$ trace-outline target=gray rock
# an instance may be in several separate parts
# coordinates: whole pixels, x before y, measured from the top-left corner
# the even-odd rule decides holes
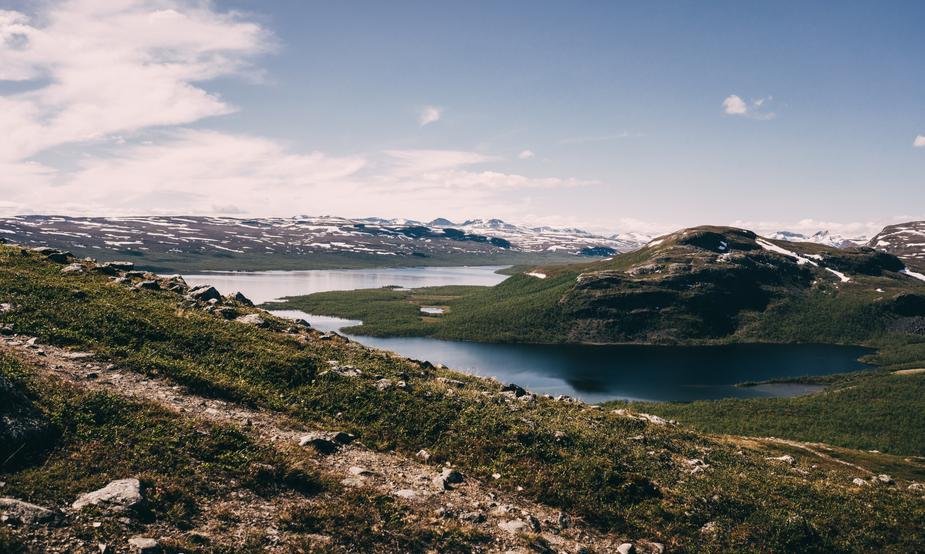
[[[778,461],[786,464],[791,466],[794,465],[795,461],[793,457],[789,455],[783,455],[779,457],[769,457],[765,459],[772,461]]]
[[[156,539],[145,537],[134,537],[128,540],[130,551],[134,554],[155,554],[161,551]]]
[[[447,482],[444,478],[440,476],[435,476],[431,481],[432,485],[434,489],[439,491],[450,490],[451,488]]]
[[[227,300],[235,302],[242,305],[249,306],[254,306],[253,302],[240,292],[238,291],[225,297]]]
[[[8,517],[7,521],[15,521],[22,524],[29,525],[54,522],[59,517],[58,513],[50,509],[13,498],[0,498],[0,514]]]
[[[501,529],[511,534],[517,534],[523,532],[527,528],[527,524],[523,520],[515,519],[516,520],[501,521],[498,525]]]
[[[852,481],[853,484],[860,487],[869,486],[869,483],[865,480],[861,478],[854,478]]]
[[[885,474],[877,475],[876,480],[879,484],[890,485],[894,484],[894,479],[890,476]]]
[[[526,515],[526,519],[529,526],[532,531],[538,533],[541,529],[541,525],[539,520],[535,516],[531,515]]]
[[[620,554],[635,554],[636,550],[634,545],[631,543],[624,543],[617,547],[617,552]]]
[[[348,444],[354,440],[354,435],[340,431],[338,432],[315,432],[302,436],[299,441],[299,446],[310,446],[322,454],[331,454],[337,451],[342,446]]]
[[[454,469],[450,468],[444,468],[440,476],[448,482],[448,483],[455,484],[464,482],[464,478],[462,474],[458,471]]]
[[[262,327],[266,325],[266,321],[256,313],[251,313],[236,318],[235,321],[240,323]]]
[[[526,390],[519,386],[515,384],[511,383],[503,386],[502,385],[501,392],[506,392],[513,393],[514,396],[518,398],[527,394]]]
[[[459,515],[459,519],[467,522],[476,523],[482,523],[487,519],[484,513],[477,511],[470,512],[465,512]]]
[[[387,390],[393,386],[392,380],[385,378],[377,381],[376,384],[376,388],[381,391]]]
[[[14,307],[11,303],[0,303],[0,314],[7,313],[13,311]]]
[[[145,280],[138,283],[134,286],[135,289],[144,290],[160,290],[160,285],[158,281],[154,280]]]
[[[134,478],[130,478],[113,481],[101,489],[82,495],[72,504],[72,508],[78,511],[88,506],[97,506],[104,510],[114,512],[125,511],[139,506],[144,501],[141,491],[141,486],[139,480]]]
[[[61,269],[61,274],[80,274],[85,272],[85,268],[82,264],[78,263],[72,263]]]
[[[201,285],[193,288],[188,292],[187,297],[193,300],[204,302],[207,302],[211,300],[219,301],[221,300],[221,296],[217,289],[209,285]]]
[[[429,460],[431,456],[431,454],[425,449],[421,449],[423,450],[418,451],[415,456],[420,460],[421,460],[425,462]]]

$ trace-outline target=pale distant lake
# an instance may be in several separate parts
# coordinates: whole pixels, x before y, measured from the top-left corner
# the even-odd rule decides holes
[[[383,338],[351,336],[361,343],[470,373],[516,383],[539,394],[564,394],[592,402],[620,399],[664,401],[686,401],[732,397],[742,398],[796,395],[814,391],[815,386],[779,384],[756,387],[736,387],[737,383],[846,372],[867,368],[857,359],[870,351],[860,347],[821,345],[761,345],[755,344],[701,347],[488,344],[405,337]],[[257,303],[284,297],[325,291],[396,286],[404,288],[445,285],[494,285],[507,278],[494,272],[501,267],[435,267],[380,269],[246,272],[221,272],[184,276],[190,284],[211,283],[223,293],[239,290]],[[360,322],[285,310],[276,312],[280,316],[304,318],[321,331],[336,331]]]

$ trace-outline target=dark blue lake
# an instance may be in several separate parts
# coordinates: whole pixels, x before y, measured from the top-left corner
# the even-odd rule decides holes
[[[769,345],[755,344],[699,347],[556,345],[492,344],[446,341],[427,338],[393,338],[351,337],[363,344],[475,374],[518,384],[539,394],[564,394],[592,402],[616,399],[667,401],[686,401],[732,397],[788,396],[813,392],[817,387],[794,384],[764,385],[756,387],[740,387],[737,383],[846,372],[867,368],[857,359],[871,350],[859,347],[823,345]],[[189,282],[212,282],[223,292],[239,290],[259,302],[281,297],[325,290],[343,290],[394,285],[413,287],[452,284],[495,284],[505,278],[494,273],[497,268],[423,268],[287,272],[229,273],[187,276]],[[318,330],[336,330],[359,322],[293,312],[277,312],[281,315],[306,318]]]

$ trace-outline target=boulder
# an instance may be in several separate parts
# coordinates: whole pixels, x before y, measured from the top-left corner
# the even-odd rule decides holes
[[[144,290],[160,290],[160,285],[158,281],[154,280],[145,280],[138,283],[134,286],[135,289]]]
[[[0,499],[0,514],[7,517],[8,522],[15,522],[27,525],[46,523],[50,523],[58,519],[60,514],[50,509],[23,501],[17,499],[5,497]]]
[[[129,549],[132,554],[155,554],[161,551],[156,539],[145,537],[134,537],[128,540]]]
[[[527,527],[527,523],[519,519],[503,521],[498,524],[501,529],[511,534],[517,534],[523,532]]]
[[[523,396],[527,394],[526,390],[519,386],[515,384],[511,383],[512,384],[502,385],[501,392],[506,392],[513,393],[514,397],[519,397]]]
[[[894,484],[894,479],[890,476],[885,474],[881,474],[876,476],[876,480],[879,484],[890,485]]]
[[[61,274],[80,274],[85,272],[85,268],[82,264],[78,263],[72,263],[61,269]]]
[[[78,497],[72,505],[73,509],[78,511],[88,506],[97,506],[106,511],[116,512],[125,511],[139,506],[144,501],[141,491],[141,486],[139,480],[134,478],[115,480],[99,490],[87,493]]]
[[[236,318],[235,321],[245,324],[253,325],[259,327],[263,327],[266,325],[266,321],[259,315],[255,313],[251,313]]]
[[[342,446],[348,444],[354,440],[354,435],[340,431],[338,432],[315,432],[302,436],[299,441],[299,446],[310,446],[318,452],[322,454],[331,454],[335,452]]]
[[[631,543],[622,543],[617,549],[618,554],[635,554],[636,550],[634,545]]]
[[[459,471],[451,468],[444,468],[440,476],[448,483],[454,484],[461,483],[465,480],[463,476]]]
[[[426,462],[430,459],[431,455],[426,449],[421,449],[423,450],[418,451],[415,456],[420,460],[424,462]]]
[[[232,301],[239,304],[247,306],[254,306],[253,302],[249,299],[242,293],[238,291],[226,296],[226,300]]]
[[[204,302],[211,300],[221,301],[221,296],[217,289],[209,285],[201,285],[193,288],[188,292],[187,297],[193,300]]]

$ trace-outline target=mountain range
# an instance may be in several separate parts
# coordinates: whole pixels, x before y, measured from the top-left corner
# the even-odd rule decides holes
[[[47,246],[103,259],[128,258],[145,268],[160,271],[176,271],[192,269],[225,269],[238,270],[427,265],[572,263],[586,257],[605,257],[642,248],[654,238],[649,234],[634,232],[597,234],[580,229],[517,225],[498,219],[475,219],[457,222],[441,217],[428,222],[374,217],[299,216],[288,218],[244,218],[189,216],[106,217],[80,217],[35,215],[0,218],[0,238],[32,246]],[[866,237],[848,237],[826,230],[805,234],[783,230],[767,235],[770,239],[801,243],[812,243],[839,248],[851,248],[865,245],[897,255],[912,267],[920,270],[925,262],[925,222],[911,222],[887,227],[869,241]]]

